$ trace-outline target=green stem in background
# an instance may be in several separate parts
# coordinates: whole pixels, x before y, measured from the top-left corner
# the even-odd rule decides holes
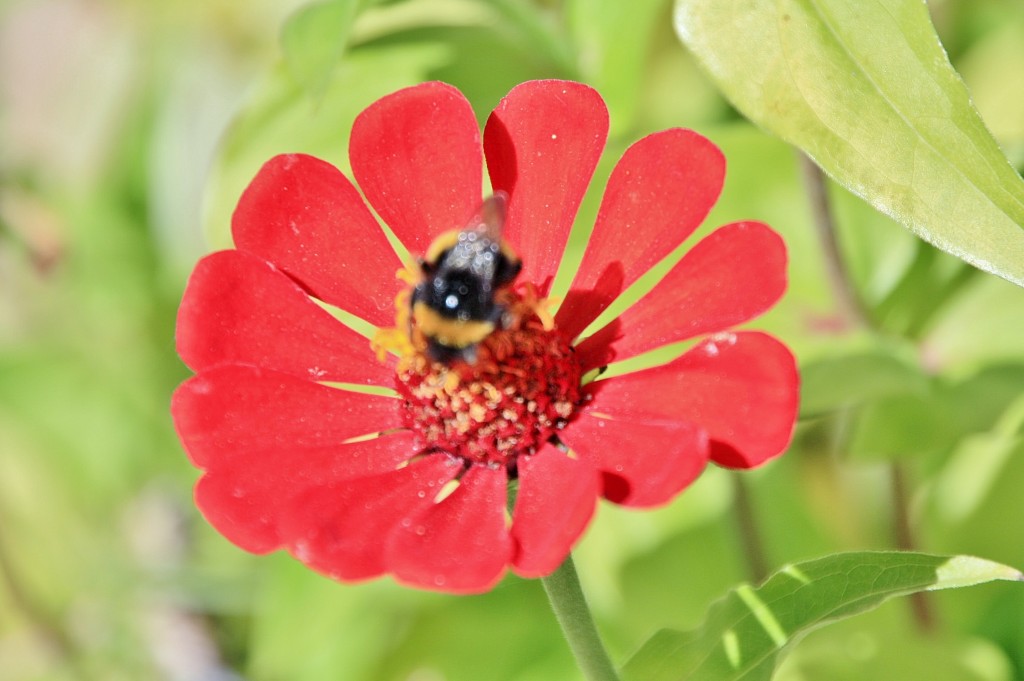
[[[849,322],[866,329],[871,329],[874,325],[866,305],[853,283],[841,252],[824,173],[806,154],[799,153],[799,160],[812,214],[812,221],[816,229],[822,249],[829,282],[841,314]]]
[[[897,548],[904,551],[915,551],[915,544],[909,514],[909,497],[907,492],[906,477],[903,465],[899,461],[891,463],[891,487],[892,493],[894,537]],[[925,592],[915,592],[908,597],[913,619],[918,630],[924,634],[931,634],[935,632],[937,624],[931,602],[927,597]]]
[[[821,242],[830,283],[844,317],[864,329],[878,331],[873,318],[852,280],[842,255],[823,172],[809,157],[801,153],[800,161],[811,206],[813,220]],[[904,470],[900,463],[894,461],[891,465],[891,491],[893,510],[894,539],[897,548],[904,551],[912,551],[916,549],[909,513],[909,501]],[[910,595],[909,602],[914,621],[919,631],[925,634],[935,632],[936,622],[931,602],[925,592],[917,592]],[[954,282],[954,291],[963,285],[958,276]]]
[[[581,670],[588,681],[618,681],[618,676],[605,649],[601,640],[581,587],[571,554],[555,572],[541,580],[558,621]]]
[[[729,475],[732,481],[734,507],[744,554],[747,564],[750,579],[755,583],[761,583],[768,575],[768,565],[763,543],[753,510],[753,505],[750,492],[742,473],[735,471],[728,471]]]
[[[943,254],[925,242],[918,240],[914,258],[892,290],[875,306],[875,317],[888,328],[913,341],[921,341],[933,321],[946,307],[949,301],[957,295],[981,273],[978,269],[957,261],[950,272],[951,258]]]

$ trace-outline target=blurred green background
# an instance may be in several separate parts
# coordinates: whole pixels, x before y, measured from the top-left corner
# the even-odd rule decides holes
[[[576,258],[615,157],[647,132],[673,126],[694,127],[724,148],[730,166],[725,190],[705,229],[736,219],[763,219],[785,235],[791,254],[791,290],[782,305],[754,325],[775,332],[795,349],[804,371],[803,417],[790,453],[741,480],[714,469],[666,509],[635,514],[604,504],[576,553],[581,577],[613,656],[621,661],[660,626],[694,627],[709,603],[738,581],[759,577],[743,550],[735,496],[749,500],[769,567],[838,550],[897,547],[901,526],[919,551],[974,554],[1024,568],[1024,291],[932,249],[836,186],[829,186],[845,261],[866,313],[866,324],[837,303],[796,152],[743,121],[709,84],[672,32],[670,1],[413,0],[370,3],[278,1],[0,0],[0,681],[84,679],[255,680],[399,679],[415,681],[579,679],[538,582],[509,578],[488,595],[462,597],[410,591],[385,580],[342,586],[311,573],[286,555],[251,557],[226,542],[203,521],[191,503],[192,470],[175,438],[168,413],[170,393],[189,373],[173,352],[174,312],[195,259],[229,243],[228,220],[238,194],[262,162],[278,151],[310,151],[345,168],[348,129],[355,114],[382,94],[422,80],[443,79],[463,89],[482,118],[515,83],[542,76],[589,81],[603,92],[613,117],[609,147],[573,236]],[[1024,590],[1011,583],[891,603],[874,613],[816,632],[795,648],[779,679],[1024,679]],[[929,1],[937,31],[990,129],[1019,170],[1024,164],[1024,5],[1014,0]],[[372,5],[352,21],[355,6]]]

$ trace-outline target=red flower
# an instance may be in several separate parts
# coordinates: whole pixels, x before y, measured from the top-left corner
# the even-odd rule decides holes
[[[696,244],[651,291],[610,324],[581,341],[575,340],[616,296],[695,231],[721,191],[725,161],[716,146],[690,130],[674,129],[650,135],[628,149],[611,175],[585,255],[551,329],[531,292],[549,286],[607,135],[607,111],[597,92],[576,82],[536,81],[515,87],[492,114],[481,137],[470,104],[451,86],[433,82],[403,90],[373,103],[354,123],[350,146],[352,172],[369,203],[411,254],[422,254],[441,231],[462,226],[480,205],[485,157],[493,189],[510,195],[505,233],[524,265],[508,301],[522,321],[487,338],[476,366],[444,367],[417,354],[378,362],[367,338],[337,321],[316,299],[384,328],[394,324],[395,296],[408,285],[394,279],[402,263],[351,182],[330,164],[305,155],[277,156],[263,167],[241,198],[231,224],[237,249],[209,254],[195,267],[178,314],[177,345],[181,357],[197,374],[176,391],[172,407],[175,425],[194,465],[206,471],[196,486],[196,502],[210,522],[236,545],[258,554],[285,547],[302,562],[339,580],[358,580],[389,573],[405,584],[454,592],[478,592],[492,587],[508,568],[528,578],[548,574],[560,564],[589,521],[599,496],[636,508],[665,503],[694,480],[709,460],[726,467],[751,468],[781,453],[790,439],[796,412],[798,379],[792,354],[768,334],[726,330],[767,310],[785,290],[785,248],[779,236],[760,222],[727,224]],[[668,364],[602,380],[580,381],[598,368],[680,340],[705,338]],[[397,397],[354,391],[353,384],[398,388]],[[506,516],[508,479],[518,478],[518,496],[510,519]]]

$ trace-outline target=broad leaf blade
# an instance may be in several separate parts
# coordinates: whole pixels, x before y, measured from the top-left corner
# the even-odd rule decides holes
[[[624,679],[641,681],[711,681],[769,679],[784,648],[798,637],[826,623],[870,610],[888,599],[920,591],[961,587],[997,580],[1024,580],[1024,575],[1012,568],[969,556],[950,557],[898,552],[862,552],[841,554],[787,566],[756,588],[744,584],[711,606],[706,622],[696,632],[660,631],[637,652],[623,670]]]
[[[980,268],[1024,286],[1024,183],[1007,161],[973,107],[963,83],[949,63],[930,22],[925,3],[912,0],[676,0],[675,25],[682,40],[694,52],[732,103],[750,119],[806,152],[837,181],[933,244]]]

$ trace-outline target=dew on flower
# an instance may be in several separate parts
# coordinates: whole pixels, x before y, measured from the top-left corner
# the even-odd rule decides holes
[[[737,337],[735,333],[727,332],[722,332],[711,335],[711,340],[728,345],[735,345],[737,341]]]
[[[208,381],[197,380],[193,385],[193,391],[198,394],[203,395],[209,395],[212,391],[213,387]]]
[[[311,555],[311,550],[308,542],[301,540],[295,543],[293,550],[295,557],[304,562],[309,560]]]

